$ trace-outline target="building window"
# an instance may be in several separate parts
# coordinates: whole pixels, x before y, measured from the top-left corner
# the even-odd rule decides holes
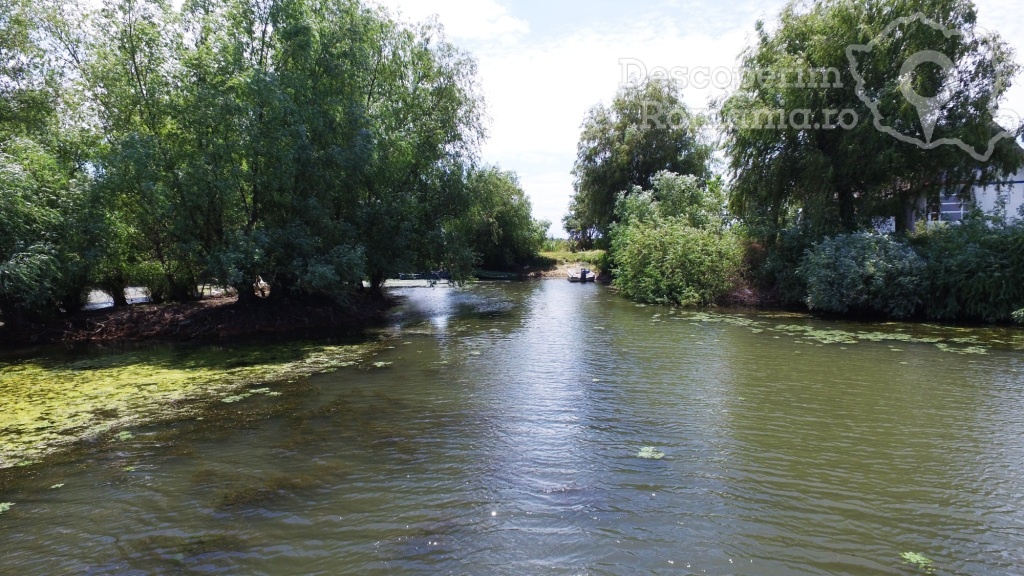
[[[943,194],[940,199],[940,202],[937,210],[933,212],[933,220],[944,222],[961,222],[970,211],[971,207],[971,202],[961,200],[958,196],[949,194]]]

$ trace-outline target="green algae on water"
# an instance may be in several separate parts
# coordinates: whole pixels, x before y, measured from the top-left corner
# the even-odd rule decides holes
[[[14,506],[14,503],[6,502],[0,502],[0,514],[2,514],[10,510],[11,507]]]
[[[972,329],[968,328],[927,324],[904,324],[891,322],[872,325],[879,326],[880,330],[858,330],[827,328],[793,323],[773,323],[772,320],[810,319],[809,315],[796,313],[774,314],[759,313],[757,319],[745,316],[724,313],[704,312],[684,312],[674,320],[688,320],[695,326],[719,324],[747,328],[754,334],[774,333],[773,338],[779,338],[778,333],[798,339],[798,343],[829,345],[838,345],[842,348],[864,342],[886,343],[927,344],[934,345],[943,352],[965,355],[987,355],[992,345],[1024,349],[1024,335],[1011,335],[1007,338],[993,338],[988,335],[972,335]]]
[[[660,451],[653,447],[648,446],[641,449],[637,455],[639,458],[657,460],[663,459],[665,457],[665,453]]]
[[[259,393],[269,397],[281,395],[268,386],[255,390],[245,390],[244,386],[304,377],[357,365],[382,345],[378,343],[355,345],[320,345],[304,344],[186,349],[162,347],[143,351],[97,354],[86,359],[63,360],[46,358],[30,359],[16,363],[0,363],[0,395],[4,400],[4,408],[0,413],[0,469],[37,461],[58,448],[83,439],[101,437],[115,430],[148,422],[185,415],[196,408],[196,401],[221,398],[230,403]],[[114,438],[123,441],[131,439],[131,432],[122,431]]]
[[[934,563],[931,559],[919,553],[913,552],[906,552],[899,554],[904,563],[913,565],[920,570],[929,574],[934,573],[935,568]]]

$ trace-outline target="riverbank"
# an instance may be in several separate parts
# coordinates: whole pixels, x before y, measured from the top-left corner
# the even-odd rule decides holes
[[[116,308],[77,312],[58,317],[49,323],[15,327],[0,326],[0,345],[8,349],[33,345],[154,341],[232,341],[269,336],[309,336],[321,334],[346,334],[380,324],[386,313],[395,303],[393,299],[376,300],[358,294],[351,305],[343,306],[330,302],[302,303],[287,301],[258,301],[249,305],[241,305],[235,296],[218,297],[180,304],[138,304]]]

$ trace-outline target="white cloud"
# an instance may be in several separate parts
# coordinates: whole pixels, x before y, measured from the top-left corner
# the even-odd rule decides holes
[[[422,21],[437,15],[449,36],[457,40],[493,41],[499,40],[505,43],[512,42],[518,37],[529,33],[529,24],[525,21],[511,16],[507,9],[494,0],[372,0],[377,4],[398,12],[405,18],[415,21]]]
[[[1017,63],[1024,64],[1024,22],[1020,17],[1021,6],[1019,0],[975,0],[978,10],[978,25],[988,30],[997,32],[1016,52]],[[1000,108],[1018,118],[1024,118],[1024,77],[1019,74]]]
[[[533,202],[535,216],[553,221],[552,233],[562,234],[561,221],[572,193],[572,169],[582,119],[591,105],[609,102],[622,81],[621,59],[637,59],[649,67],[688,68],[691,74],[699,67],[710,70],[735,68],[738,54],[752,41],[756,19],[774,21],[785,0],[725,2],[714,6],[688,1],[667,0],[656,11],[626,13],[617,21],[594,20],[588,24],[560,23],[558,34],[537,35],[526,21],[515,17],[497,0],[376,0],[390,8],[401,10],[405,17],[418,21],[437,13],[452,39],[470,49],[479,61],[480,75],[491,119],[489,138],[482,151],[484,160],[518,172],[523,186]],[[1019,0],[978,0],[980,25],[1000,32],[1020,53],[1024,48],[1024,22],[1019,19]],[[709,99],[722,95],[721,89],[683,89],[688,106],[702,109]],[[1015,86],[1003,108],[1024,113],[1024,86]]]
[[[483,150],[484,158],[519,172],[525,189],[532,199],[536,217],[553,221],[552,233],[563,234],[559,223],[567,208],[572,191],[571,169],[574,161],[581,124],[588,109],[598,103],[608,104],[624,79],[622,59],[642,62],[649,68],[727,70],[735,67],[735,58],[745,43],[745,30],[739,29],[714,37],[701,34],[682,35],[669,25],[638,24],[612,32],[579,30],[561,38],[519,43],[514,51],[485,49],[476,51],[489,112],[493,120],[488,141]],[[683,91],[687,104],[693,108],[702,108],[721,91],[712,88],[696,89],[692,87]]]

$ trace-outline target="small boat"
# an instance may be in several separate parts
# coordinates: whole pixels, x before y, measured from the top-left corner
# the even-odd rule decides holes
[[[596,279],[596,275],[590,270],[586,268],[580,268],[578,269],[571,269],[567,271],[567,274],[569,282],[577,283],[594,282]]]

